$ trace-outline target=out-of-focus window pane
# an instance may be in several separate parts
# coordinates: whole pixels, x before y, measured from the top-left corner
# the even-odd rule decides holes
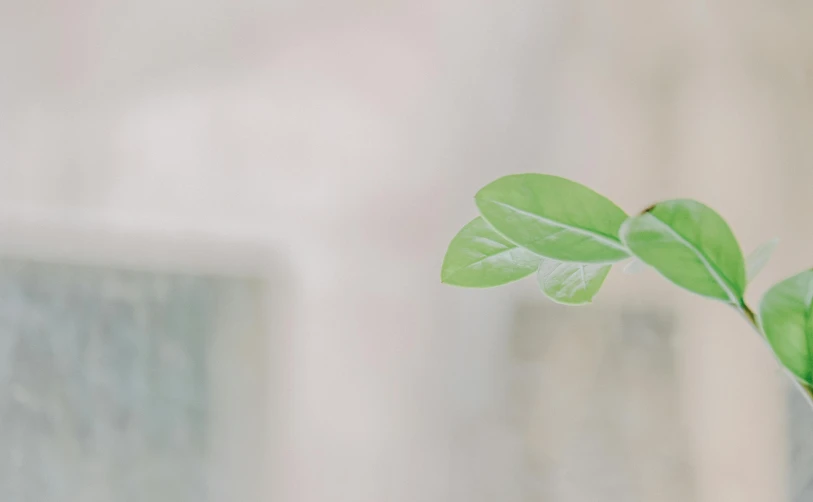
[[[804,502],[813,500],[813,426],[813,413],[809,404],[795,388],[790,388],[789,393],[789,422],[790,470],[790,492],[792,502]]]
[[[0,450],[0,501],[40,501],[202,502],[208,499],[206,490],[208,419],[211,407],[207,350],[218,313],[218,294],[228,280],[199,277],[37,263],[0,259]]]
[[[512,342],[512,399],[516,424],[524,435],[529,476],[526,499],[562,502],[684,502],[693,500],[693,477],[687,449],[687,430],[681,416],[678,377],[674,360],[672,319],[668,313],[656,311],[602,311],[594,307],[588,316],[578,309],[533,305],[520,308]]]

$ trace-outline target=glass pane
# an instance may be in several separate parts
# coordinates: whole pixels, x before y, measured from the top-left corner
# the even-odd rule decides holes
[[[685,502],[693,500],[693,477],[686,448],[687,434],[679,406],[679,384],[673,359],[671,316],[658,311],[600,311],[595,307],[587,317],[576,310],[534,305],[520,309],[512,343],[514,376],[512,395],[517,423],[523,433],[530,479],[523,501],[593,502]]]
[[[789,392],[789,437],[791,470],[790,474],[791,488],[792,502],[805,502],[813,500],[813,411],[808,403],[800,393],[791,388]]]
[[[511,343],[511,400],[515,425],[523,435],[528,478],[523,501],[579,502],[600,500],[604,502],[690,501],[699,500],[695,484],[699,475],[697,461],[686,448],[690,440],[684,418],[690,411],[681,406],[680,379],[675,360],[676,334],[670,313],[653,310],[601,310],[593,306],[589,316],[581,315],[577,309],[534,305],[520,307]],[[813,500],[813,411],[803,397],[788,383],[787,445],[789,457],[786,470],[781,471],[789,482],[786,501],[801,502]],[[712,465],[709,476],[722,478],[726,475]],[[732,477],[734,484],[743,482]]]
[[[144,501],[198,502],[207,500],[205,479],[209,407],[207,347],[214,330],[218,304],[218,292],[228,280],[212,278],[37,263],[0,259],[0,451],[0,500],[11,502],[24,501]]]

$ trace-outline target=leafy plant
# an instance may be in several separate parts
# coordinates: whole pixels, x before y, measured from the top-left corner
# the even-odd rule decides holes
[[[762,298],[758,317],[745,301],[746,287],[766,264],[777,243],[776,239],[766,242],[745,259],[735,235],[724,219],[708,206],[690,199],[679,199],[660,202],[631,217],[609,199],[578,183],[557,176],[542,174],[521,174],[502,177],[481,189],[474,198],[481,216],[468,223],[453,239],[442,264],[441,281],[450,285],[480,288],[498,286],[524,278],[536,272],[541,292],[557,303],[578,305],[590,303],[598,292],[614,263],[632,258],[625,270],[631,272],[648,265],[673,283],[693,293],[722,302],[738,311],[755,330],[766,339],[778,359],[788,370],[813,406],[813,270],[806,271],[780,282],[768,290]]]

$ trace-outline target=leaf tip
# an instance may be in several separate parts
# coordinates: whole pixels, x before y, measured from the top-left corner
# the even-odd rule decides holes
[[[442,264],[440,270],[440,282],[443,284],[447,284],[451,274],[450,273],[448,267],[447,256],[445,256]]]
[[[646,214],[650,212],[655,208],[657,204],[652,204],[640,212],[640,215],[642,215]]]
[[[440,276],[440,280],[441,284],[449,284],[449,275],[448,271],[444,268],[445,269],[441,269]]]

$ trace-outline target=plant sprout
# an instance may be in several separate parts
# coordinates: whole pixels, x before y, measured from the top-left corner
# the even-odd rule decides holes
[[[807,270],[776,284],[765,293],[755,313],[744,300],[746,287],[766,264],[777,243],[775,239],[764,244],[745,259],[735,235],[724,219],[708,206],[691,199],[666,200],[653,205],[636,215],[629,216],[613,202],[589,188],[561,177],[543,174],[520,174],[502,177],[482,188],[474,197],[480,216],[470,222],[452,239],[442,264],[441,281],[451,285],[476,288],[494,287],[515,281],[535,273],[542,293],[555,302],[570,305],[589,304],[599,291],[613,264],[633,258],[627,269],[634,270],[644,264],[654,269],[669,281],[691,292],[726,304],[740,313],[756,332],[763,336],[809,402],[813,406],[813,270]]]

